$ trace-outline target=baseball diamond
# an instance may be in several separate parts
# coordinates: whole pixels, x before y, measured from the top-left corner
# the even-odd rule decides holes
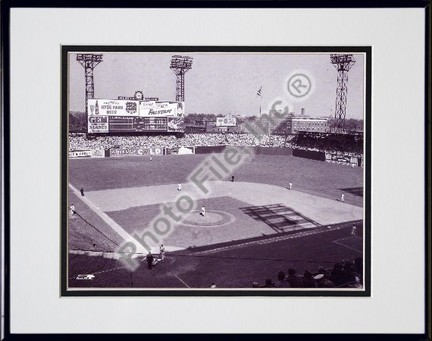
[[[177,186],[180,179],[184,180],[194,165],[204,159],[205,155],[170,155],[157,157],[152,161],[143,157],[127,157],[104,159],[70,159],[70,183],[69,200],[74,202],[78,216],[70,219],[69,260],[69,287],[123,287],[164,288],[205,287],[208,282],[217,282],[219,287],[250,287],[252,283],[274,275],[283,263],[286,269],[289,263],[299,271],[314,271],[321,266],[329,266],[342,259],[354,259],[363,253],[363,242],[361,236],[349,236],[353,221],[361,229],[363,218],[363,210],[358,195],[346,189],[361,187],[362,169],[342,166],[324,162],[279,155],[257,155],[255,159],[244,165],[236,173],[236,181],[212,181],[207,184],[210,195],[199,198],[194,209],[174,228],[172,232],[163,242],[167,252],[165,263],[156,265],[153,273],[146,273],[144,265],[131,273],[119,265],[115,251],[122,242],[133,239],[132,234],[137,231],[145,231],[147,223],[159,212],[161,204],[173,204],[178,196]],[[94,280],[86,282],[76,279],[80,273],[95,274]],[[157,174],[164,173],[163,184],[159,184],[146,174]],[[187,194],[194,184],[182,181],[182,194]],[[335,182],[330,175],[337,166],[342,176]],[[201,217],[199,209],[204,202],[207,209],[205,217]],[[340,192],[346,193],[345,203],[336,200]],[[82,185],[87,188],[85,196],[81,196],[77,188]],[[147,252],[143,249],[136,255],[139,259],[144,260]],[[159,245],[153,242],[151,252],[158,255]],[[308,177],[320,176],[321,181],[311,182]],[[202,266],[208,270],[198,278],[195,271],[203,271]],[[295,189],[287,190],[288,182],[295,184]],[[249,270],[238,274],[238,266]],[[105,176],[98,174],[103,165]],[[258,177],[267,183],[255,182]],[[280,175],[282,166],[286,171]]]

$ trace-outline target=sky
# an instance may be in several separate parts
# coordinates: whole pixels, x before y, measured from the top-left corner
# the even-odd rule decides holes
[[[119,96],[133,96],[136,90],[143,91],[145,97],[157,97],[161,100],[175,100],[176,75],[169,67],[172,55],[185,55],[193,57],[193,66],[185,75],[185,113],[229,114],[249,116],[259,114],[260,106],[263,112],[267,112],[277,100],[283,102],[278,108],[288,106],[291,113],[300,114],[301,108],[305,108],[305,114],[314,117],[334,115],[337,81],[337,70],[330,62],[329,53],[222,53],[177,53],[173,52],[165,53],[156,52],[110,53],[103,52],[103,62],[94,68],[95,98],[115,99]],[[348,73],[347,118],[363,119],[364,114],[364,87],[365,79],[364,54],[353,54],[356,62]],[[70,111],[85,111],[85,84],[84,69],[76,60],[76,54],[70,52],[69,59],[69,98]],[[311,82],[311,91],[305,96],[299,99],[288,93],[288,81],[291,76],[299,73],[307,75]],[[262,86],[262,97],[257,96],[257,91]]]

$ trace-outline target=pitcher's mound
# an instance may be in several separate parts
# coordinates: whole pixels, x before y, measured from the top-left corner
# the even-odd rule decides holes
[[[192,211],[188,217],[182,221],[182,225],[197,227],[209,227],[224,226],[229,224],[235,221],[235,217],[227,212],[219,211],[212,210],[206,211],[205,216],[202,216],[201,211],[195,210],[197,211]]]

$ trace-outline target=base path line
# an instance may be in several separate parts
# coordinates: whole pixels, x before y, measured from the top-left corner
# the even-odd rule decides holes
[[[81,195],[80,191],[77,189],[71,184],[69,184],[70,189],[72,190],[77,197],[81,200],[96,214],[116,232],[119,236],[123,238],[124,241],[128,241],[133,239],[131,235],[125,231],[122,227],[106,214],[101,210],[87,198],[86,197]],[[141,250],[136,250],[139,251]]]
[[[183,183],[181,194],[196,197],[199,201],[213,198],[230,197],[243,203],[247,206],[263,206],[279,204],[286,206],[321,225],[329,225],[347,221],[359,220],[363,219],[363,208],[344,203],[331,199],[320,197],[315,195],[293,190],[288,190],[284,187],[259,183],[218,181],[206,181],[205,186],[208,190],[207,194],[202,193],[193,183]],[[175,185],[160,185],[97,190],[86,193],[91,199],[95,203],[105,212],[126,210],[130,208],[176,202],[180,196]]]

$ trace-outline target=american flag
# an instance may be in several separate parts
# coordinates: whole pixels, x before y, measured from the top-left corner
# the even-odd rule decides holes
[[[262,96],[262,86],[258,89],[257,94],[257,96],[260,97]]]

